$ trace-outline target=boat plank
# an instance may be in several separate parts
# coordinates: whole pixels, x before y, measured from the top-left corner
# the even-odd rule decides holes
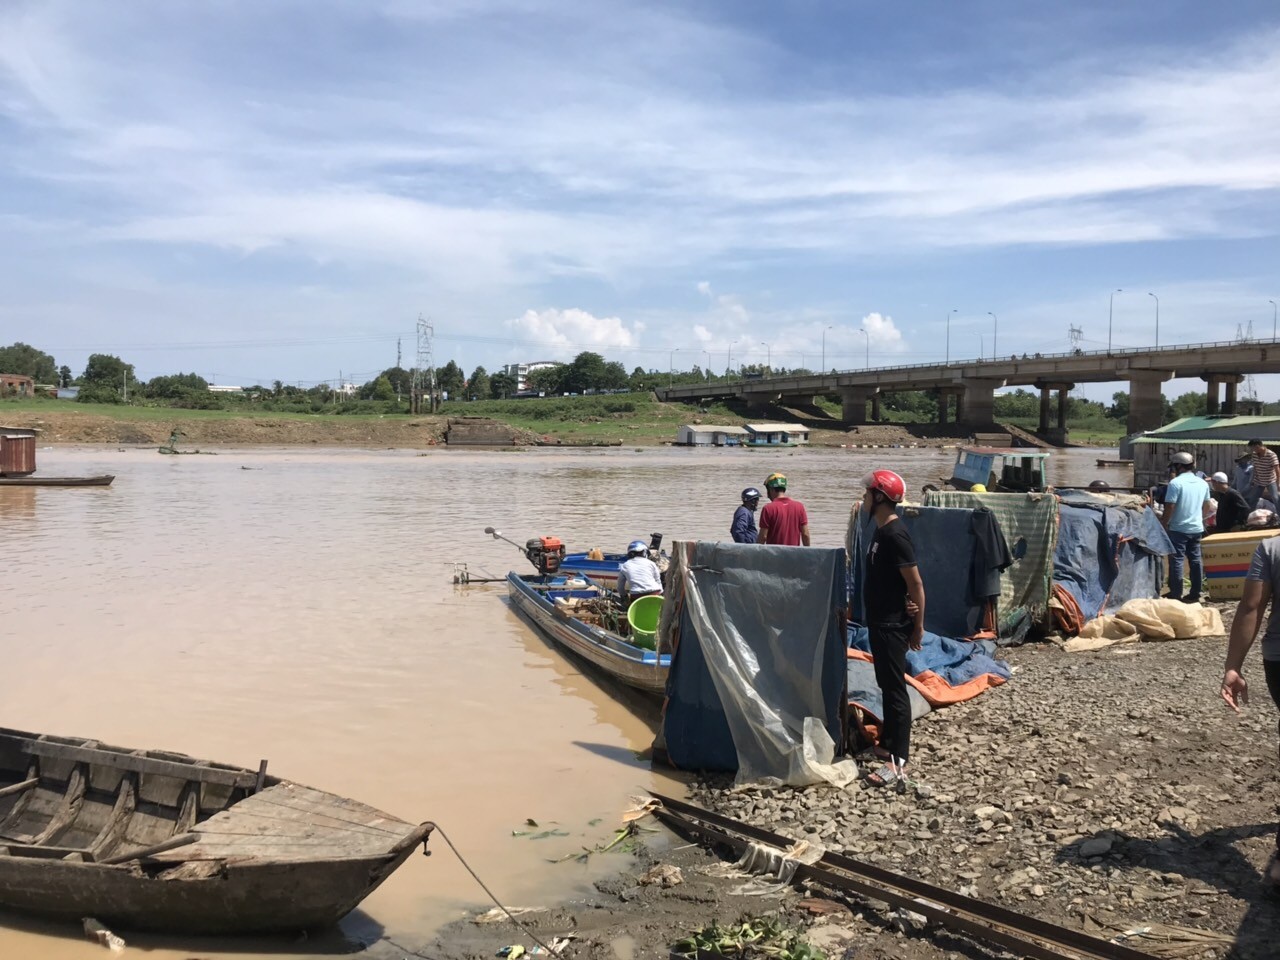
[[[15,737],[0,733],[0,740],[16,742],[22,752],[38,757],[104,765],[139,773],[153,774],[202,782],[209,781],[250,788],[256,783],[256,774],[249,771],[198,766],[194,762],[184,763],[111,751]]]

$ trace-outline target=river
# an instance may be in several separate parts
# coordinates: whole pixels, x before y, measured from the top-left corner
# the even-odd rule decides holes
[[[454,586],[451,564],[465,560],[474,577],[528,566],[513,548],[482,533],[491,524],[518,541],[537,535],[558,535],[574,548],[620,549],[659,530],[670,540],[724,538],[741,490],[780,470],[808,510],[814,546],[841,546],[850,505],[861,493],[859,477],[881,465],[903,473],[910,493],[948,473],[954,451],[925,449],[748,451],[647,448],[458,452],[221,449],[213,456],[159,456],[150,448],[45,447],[38,454],[41,475],[115,473],[115,485],[104,489],[0,488],[0,521],[9,558],[4,575],[5,679],[0,726],[93,738],[117,746],[163,748],[253,768],[265,757],[273,774],[358,799],[404,818],[437,821],[482,878],[507,904],[544,905],[586,890],[595,878],[626,865],[616,853],[581,862],[550,862],[611,838],[631,795],[653,788],[680,791],[679,783],[638,756],[651,743],[653,717],[633,712],[538,637],[510,608],[503,583]],[[336,953],[382,937],[418,944],[442,924],[491,904],[438,836],[431,857],[414,856],[334,932],[309,945],[276,940],[226,942],[124,934],[156,960]],[[0,956],[73,960],[105,956],[74,927],[0,916]],[[1050,474],[1057,483],[1088,483],[1099,450],[1055,451]]]

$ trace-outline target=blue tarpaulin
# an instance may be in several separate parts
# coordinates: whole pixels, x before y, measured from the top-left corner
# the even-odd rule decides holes
[[[1172,553],[1172,545],[1158,518],[1149,507],[1134,508],[1117,506],[1108,499],[1083,493],[1063,493],[1059,507],[1058,542],[1054,557],[1054,580],[1075,598],[1086,621],[1117,609],[1130,599],[1159,597],[1163,578],[1163,558]]]

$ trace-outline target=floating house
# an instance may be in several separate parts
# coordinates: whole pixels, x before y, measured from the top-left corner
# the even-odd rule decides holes
[[[695,424],[681,426],[677,433],[676,445],[687,446],[740,446],[745,444],[749,438],[747,429],[740,427],[716,425]]]
[[[1280,416],[1240,416],[1227,414],[1189,417],[1183,418],[1132,440],[1134,488],[1144,489],[1167,481],[1169,459],[1175,452],[1189,452],[1196,458],[1196,469],[1208,474],[1221,471],[1231,476],[1236,460],[1248,452],[1247,441],[1256,437],[1280,454]]]
[[[745,424],[748,437],[746,445],[750,447],[791,447],[809,443],[810,429],[796,424],[774,423]]]
[[[0,477],[23,477],[34,473],[36,466],[36,440],[39,430],[19,427],[0,426]]]

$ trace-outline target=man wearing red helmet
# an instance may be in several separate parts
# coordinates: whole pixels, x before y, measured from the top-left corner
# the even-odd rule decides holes
[[[925,609],[925,594],[910,536],[895,510],[906,492],[902,477],[889,470],[877,470],[863,478],[865,489],[862,506],[877,524],[867,556],[863,601],[876,677],[882,693],[884,714],[878,753],[886,762],[866,779],[873,786],[888,786],[904,775],[909,755],[912,712],[905,675],[907,649],[921,649]]]

